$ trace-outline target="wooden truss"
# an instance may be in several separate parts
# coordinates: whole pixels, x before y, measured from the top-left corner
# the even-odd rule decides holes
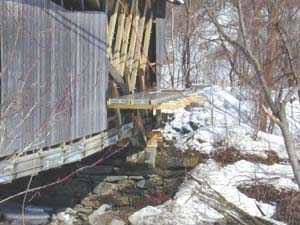
[[[138,74],[145,74],[146,72],[151,36],[152,27],[154,22],[152,10],[152,0],[132,0],[130,4],[128,0],[117,0],[113,1],[107,1],[106,10],[108,17],[108,36],[107,40],[109,61],[111,65],[110,73],[116,83],[122,91],[126,90],[131,93],[135,91]],[[121,79],[126,84],[126,88],[120,83]],[[117,95],[119,91],[115,89],[115,94]],[[141,86],[145,87],[146,83]]]

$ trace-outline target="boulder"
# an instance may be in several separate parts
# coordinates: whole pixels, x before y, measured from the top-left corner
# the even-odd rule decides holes
[[[111,182],[112,183],[117,182],[128,179],[128,176],[109,176],[105,178],[106,183],[107,182]]]
[[[83,205],[83,206],[88,208],[92,208],[94,209],[99,207],[100,205],[99,201],[98,200],[98,196],[96,194],[92,194],[86,197],[81,201],[81,205]]]
[[[131,201],[132,202],[130,198],[132,197],[126,194],[116,193],[108,199],[106,199],[106,201],[111,203],[113,205],[119,207],[123,207],[131,205]]]
[[[109,218],[111,217],[107,215],[110,213],[111,207],[111,206],[107,204],[104,204],[101,206],[96,210],[88,217],[88,222],[89,220],[90,225],[100,225],[107,224],[107,220],[111,219]]]
[[[126,223],[122,220],[114,218],[113,220],[112,218],[112,221],[110,225],[126,225]]]
[[[96,186],[93,191],[94,193],[95,194],[100,197],[104,197],[112,195],[118,190],[118,184],[114,183],[102,182]]]
[[[128,219],[130,223],[130,224],[135,225],[142,225],[147,224],[143,222],[145,217],[152,217],[157,216],[161,214],[161,210],[160,210],[157,208],[150,206],[148,206],[131,215]]]
[[[157,187],[155,186],[162,186],[164,181],[163,182],[163,178],[161,176],[155,175],[150,175],[149,178],[148,183],[149,181],[149,185]]]
[[[63,212],[61,212],[54,216],[53,221],[51,224],[52,225],[72,225],[76,224],[77,221],[76,216],[76,211],[70,208],[68,208]]]
[[[178,188],[182,183],[184,178],[182,177],[183,178],[178,177],[180,178],[172,178],[164,179],[164,191],[168,193],[168,194],[172,196],[173,195],[177,192]]]
[[[135,207],[139,205],[144,205],[145,203],[145,197],[143,193],[138,192],[135,192],[131,193],[117,193],[112,196],[108,199],[105,199],[105,201],[110,203],[111,204],[116,207],[124,207],[133,206]]]
[[[134,180],[126,179],[128,180],[123,180],[118,182],[117,185],[117,189],[120,191],[126,191],[128,189],[134,188],[136,183]]]
[[[163,186],[164,183],[163,178],[157,175],[151,175],[150,174],[149,179],[145,180],[145,179],[138,182],[137,183],[137,187],[141,189],[145,189],[149,190],[154,189],[158,189],[158,188]]]
[[[141,189],[145,189],[146,183],[146,181],[144,180],[139,180],[141,181],[137,182],[137,187]]]
[[[142,180],[145,178],[142,176],[129,176],[129,179],[132,180],[137,181]]]
[[[193,168],[201,162],[203,161],[203,158],[200,152],[194,150],[184,151],[179,150],[170,146],[161,146],[157,154],[156,159],[156,167],[163,170],[186,169],[191,169]]]

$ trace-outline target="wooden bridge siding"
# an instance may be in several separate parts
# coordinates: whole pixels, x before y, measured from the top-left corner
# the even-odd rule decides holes
[[[157,86],[158,88],[162,88],[162,80],[164,79],[163,74],[163,70],[162,68],[166,61],[167,55],[166,48],[165,43],[166,45],[166,35],[165,37],[166,29],[166,20],[164,19],[156,18],[155,30],[156,38],[156,78]]]
[[[6,128],[5,140],[0,147],[0,157],[12,154],[16,149],[21,151],[27,146],[29,150],[53,145],[103,131],[107,128],[106,101],[107,82],[106,59],[106,17],[104,13],[78,12],[69,12],[46,0],[1,0],[1,6],[0,10],[3,45],[3,68],[7,67],[2,77],[1,88],[2,107],[1,114],[10,116],[1,121]],[[12,111],[6,114],[8,105],[16,100],[16,108],[14,115]],[[23,125],[17,125],[23,120]],[[17,26],[23,28],[18,31]],[[29,145],[35,143],[34,147]]]

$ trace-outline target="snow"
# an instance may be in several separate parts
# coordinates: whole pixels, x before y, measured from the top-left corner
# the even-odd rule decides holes
[[[213,160],[209,160],[207,163],[198,165],[191,173],[202,185],[195,181],[190,179],[185,182],[180,188],[173,199],[168,201],[162,205],[155,207],[149,206],[133,214],[130,218],[130,222],[135,225],[150,225],[155,224],[159,221],[163,224],[193,225],[205,223],[213,223],[222,219],[223,215],[208,205],[206,201],[198,197],[197,194],[200,191],[209,194],[216,192],[221,195],[227,200],[246,212],[251,215],[263,218],[278,224],[284,224],[270,219],[274,213],[276,206],[257,201],[248,197],[238,190],[239,185],[250,184],[259,181],[262,183],[272,184],[277,188],[297,189],[296,184],[291,181],[292,177],[292,171],[289,165],[269,165],[256,164],[243,160],[236,162],[235,164],[222,167]]]
[[[199,91],[199,95],[206,97],[209,101],[202,105],[188,110],[184,109],[176,110],[175,116],[174,120],[167,124],[162,131],[166,140],[172,140],[176,141],[175,145],[179,147],[183,150],[192,149],[198,150],[207,154],[211,153],[215,150],[209,145],[218,145],[221,143],[226,146],[235,148],[249,154],[254,154],[263,157],[267,157],[267,152],[271,150],[276,152],[280,159],[289,159],[285,148],[283,138],[279,135],[265,133],[259,132],[255,141],[252,137],[254,133],[253,124],[251,124],[253,120],[253,103],[242,96],[238,99],[229,88],[223,89],[217,86],[212,86]],[[194,131],[190,124],[196,124],[199,128]],[[294,107],[294,111],[300,111],[300,105]]]
[[[269,220],[274,224],[284,224],[271,218],[274,214],[276,207],[275,203],[267,204],[248,197],[238,190],[240,186],[259,183],[271,185],[275,188],[280,189],[299,190],[293,179],[293,172],[291,167],[287,162],[288,156],[286,152],[283,138],[277,130],[275,134],[259,132],[255,141],[252,137],[254,131],[252,122],[254,117],[252,102],[243,96],[243,92],[238,93],[232,89],[213,86],[199,91],[200,95],[206,97],[209,101],[200,106],[187,109],[179,109],[175,111],[173,120],[166,123],[162,131],[165,139],[174,143],[177,149],[184,151],[192,149],[209,155],[218,150],[218,146],[232,147],[241,152],[262,157],[268,157],[267,153],[271,150],[277,154],[280,159],[284,160],[285,164],[279,164],[267,165],[241,160],[229,165],[222,166],[211,158],[205,163],[200,164],[191,172],[191,176],[195,178],[198,182],[188,176],[185,183],[181,185],[174,198],[157,207],[147,207],[133,214],[130,219],[133,225],[172,224],[182,225],[211,224],[222,219],[223,215],[210,205],[207,200],[199,197],[198,193],[206,193],[208,197],[212,194],[219,194],[229,202],[251,215]],[[298,132],[297,123],[293,119],[291,128],[293,132]],[[298,103],[292,106],[294,112],[300,112],[300,107]],[[291,115],[296,116],[288,110],[288,114],[292,119]]]

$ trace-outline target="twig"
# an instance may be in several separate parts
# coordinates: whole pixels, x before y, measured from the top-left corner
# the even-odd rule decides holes
[[[30,188],[34,175],[33,173],[30,177],[26,190],[26,192],[23,199],[22,206],[22,224],[25,225],[25,205],[28,193],[28,191]]]

